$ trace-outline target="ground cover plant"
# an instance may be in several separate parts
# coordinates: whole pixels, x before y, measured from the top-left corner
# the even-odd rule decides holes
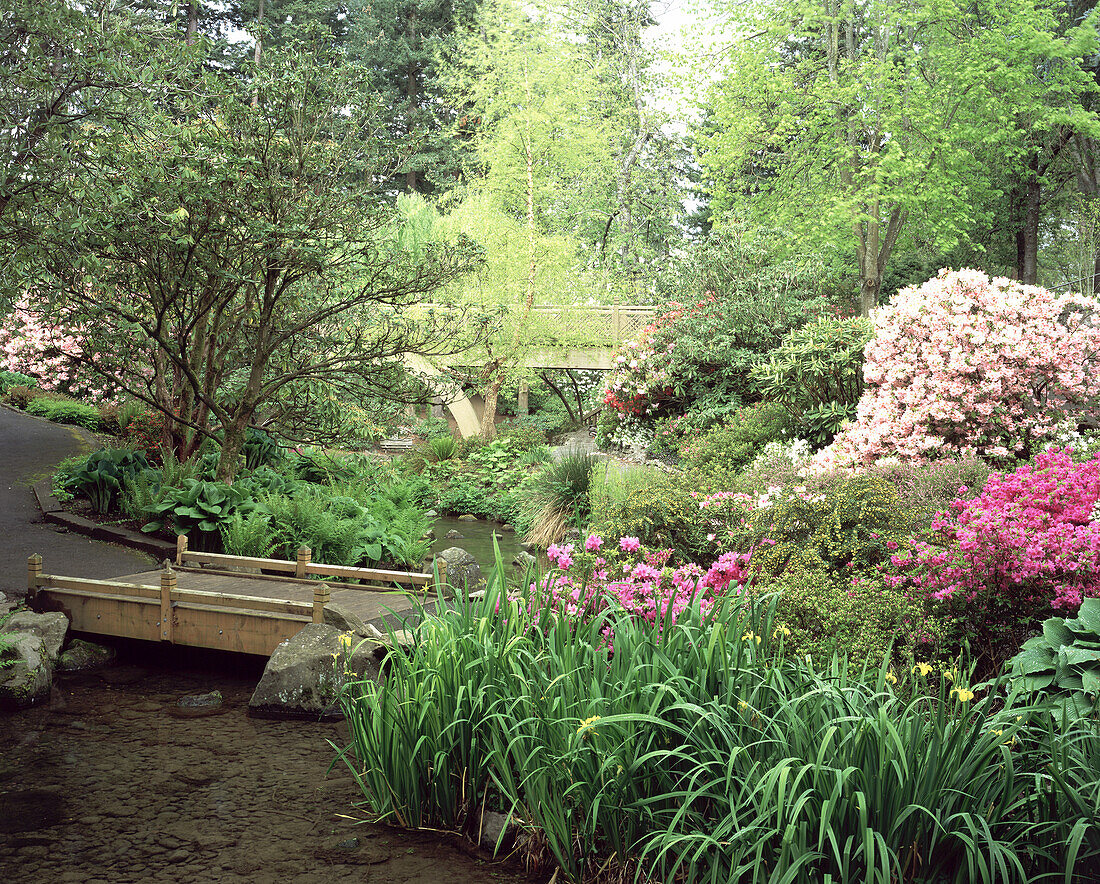
[[[1061,731],[1009,695],[978,697],[955,672],[951,681],[923,665],[850,669],[842,658],[810,663],[785,651],[785,633],[774,625],[774,600],[728,592],[707,609],[690,602],[674,617],[667,611],[659,629],[612,598],[572,614],[530,598],[504,595],[500,562],[486,599],[465,601],[418,624],[409,653],[392,655],[385,681],[350,684],[341,701],[351,729],[351,744],[341,753],[362,786],[366,807],[379,817],[407,826],[441,827],[477,835],[486,807],[511,816],[533,861],[552,861],[568,880],[607,880],[638,875],[647,880],[837,882],[1030,881],[1055,873],[1063,880],[1085,880],[1099,857],[1096,772],[1088,769],[1100,743],[1096,720],[1080,721]]]

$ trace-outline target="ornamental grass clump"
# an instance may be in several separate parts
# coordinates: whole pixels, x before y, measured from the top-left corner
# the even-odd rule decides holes
[[[852,671],[841,657],[815,664],[786,654],[784,632],[774,626],[772,600],[734,593],[718,598],[707,614],[692,605],[657,629],[611,600],[591,617],[569,618],[527,608],[504,593],[504,565],[498,561],[484,599],[459,599],[410,626],[414,640],[408,651],[390,655],[386,679],[347,685],[341,698],[352,741],[342,753],[375,817],[407,826],[443,828],[478,837],[486,810],[507,814],[523,833],[533,867],[557,865],[566,881],[629,880],[878,884],[952,882],[1084,881],[1100,860],[1095,761],[1098,757],[1096,723],[1076,722],[1065,734],[995,689],[980,697],[953,672],[951,681],[926,664],[895,670],[886,664]],[[602,638],[614,633],[613,650]]]

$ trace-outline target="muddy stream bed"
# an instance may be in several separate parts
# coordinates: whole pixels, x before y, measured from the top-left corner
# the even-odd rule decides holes
[[[480,858],[451,841],[357,822],[363,815],[353,806],[361,797],[347,768],[328,769],[335,753],[325,741],[346,745],[345,725],[248,719],[246,703],[261,673],[263,660],[136,643],[122,645],[118,663],[99,672],[59,677],[50,706],[0,716],[0,882],[15,884],[118,884],[154,881],[231,884],[235,882],[391,882],[464,884],[487,881],[514,884],[527,881],[517,869]],[[225,701],[217,715],[176,718],[180,696],[217,690]]]

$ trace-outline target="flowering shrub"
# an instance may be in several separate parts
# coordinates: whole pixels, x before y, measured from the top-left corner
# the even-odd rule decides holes
[[[892,555],[893,585],[911,587],[915,596],[924,597],[958,618],[959,640],[969,638],[988,659],[999,661],[1016,650],[1024,633],[1054,609],[1074,612],[1085,597],[1100,596],[1100,523],[1094,520],[1100,495],[1100,456],[1075,464],[1070,451],[1052,448],[1010,473],[992,473],[981,494],[968,501],[961,493],[948,512],[938,514],[928,534]]]
[[[969,270],[943,272],[921,286],[902,289],[889,304],[873,313],[874,336],[865,349],[865,391],[859,402],[856,419],[817,460],[823,466],[867,462],[894,455],[904,459],[923,460],[951,453],[973,454],[996,461],[1036,451],[1044,441],[1055,440],[1061,423],[1091,408],[1100,342],[1100,328],[1091,321],[1095,303],[1076,294],[1057,295],[1047,290]]]
[[[629,490],[621,500],[593,500],[594,506],[591,530],[605,537],[637,537],[644,546],[652,548],[670,548],[676,560],[682,562],[698,560],[715,552],[714,545],[707,540],[708,527],[699,516],[699,508],[691,493],[673,478],[655,474],[645,485]]]
[[[667,623],[672,623],[689,605],[694,604],[705,614],[713,604],[713,598],[703,594],[703,568],[691,562],[674,569],[667,564],[672,550],[642,551],[639,538],[623,536],[618,543],[618,550],[629,555],[619,561],[618,568],[598,552],[604,541],[598,534],[591,534],[585,544],[585,551],[574,554],[574,544],[550,545],[547,555],[556,569],[540,582],[530,584],[530,596],[526,601],[536,622],[544,612],[571,618],[589,618],[598,616],[613,599],[627,612],[659,630]],[[613,639],[609,632],[604,632],[609,644]]]
[[[750,553],[753,573],[764,577],[802,571],[821,571],[837,575],[854,584],[872,574],[908,536],[913,524],[913,514],[903,505],[893,487],[885,480],[861,474],[841,474],[817,487],[770,488],[756,499],[747,498],[750,511],[739,526],[731,518],[725,544],[740,551]]]
[[[679,418],[684,427],[668,433],[664,443],[721,422],[743,404],[761,400],[748,376],[753,366],[776,346],[790,329],[799,327],[823,305],[819,301],[772,289],[768,291],[735,291],[724,297],[709,291],[691,303],[674,302],[635,338],[622,346],[606,379],[603,396],[605,407],[620,421],[632,416],[649,424],[663,417]]]
[[[6,318],[0,329],[0,360],[4,369],[32,376],[43,390],[59,392],[81,399],[103,400],[110,397],[113,391],[102,379],[81,367],[79,361],[84,356],[80,336],[46,321],[24,304],[19,304]]]

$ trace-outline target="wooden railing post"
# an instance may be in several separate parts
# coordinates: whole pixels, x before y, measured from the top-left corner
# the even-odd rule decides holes
[[[616,346],[620,343],[621,335],[621,324],[620,305],[617,298],[612,308],[611,316],[612,324],[612,343]]]
[[[43,560],[41,555],[36,553],[32,555],[28,558],[28,593],[32,596],[36,593],[43,571]]]
[[[438,572],[438,581],[435,586],[436,592],[444,591],[447,585],[447,576],[448,564],[447,560],[441,557],[436,557],[435,562],[436,568]]]
[[[176,566],[184,566],[184,557],[188,548],[188,538],[184,533],[177,536]]]
[[[303,545],[298,551],[297,556],[295,574],[296,578],[305,578],[307,575],[307,569],[311,559],[311,549]]]
[[[323,582],[318,582],[315,586],[313,592],[313,604],[312,619],[314,623],[324,623],[324,608],[330,599],[330,590],[328,585]]]
[[[161,630],[161,641],[173,642],[172,629],[172,596],[177,588],[177,577],[171,566],[170,562],[166,560],[164,569],[161,576],[160,596]]]

